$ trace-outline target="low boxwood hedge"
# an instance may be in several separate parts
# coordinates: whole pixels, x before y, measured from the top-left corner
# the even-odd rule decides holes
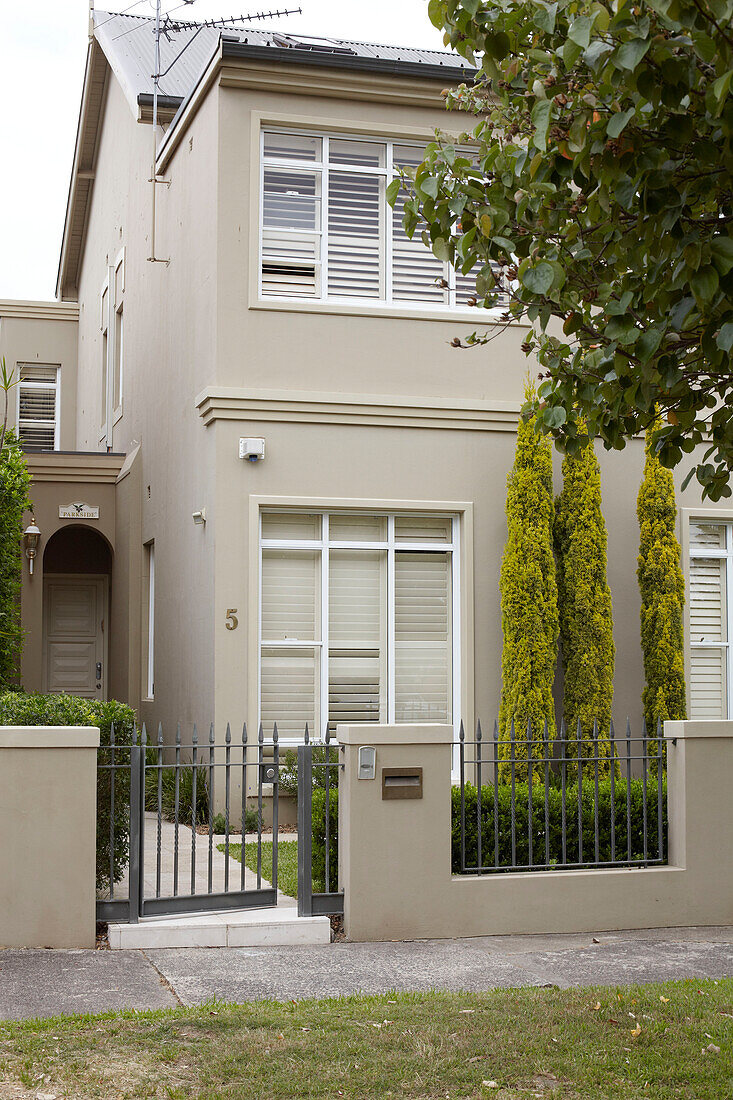
[[[100,751],[98,755],[98,765],[110,764],[113,756],[118,764],[129,763],[129,752],[109,750],[112,727],[114,727],[114,745],[128,746],[132,743],[135,719],[133,708],[118,701],[94,701],[64,694],[50,695],[10,692],[0,695],[0,725],[37,726],[97,726],[100,730]],[[112,770],[98,766],[97,777],[96,885],[98,890],[108,890],[111,878],[115,883],[121,879],[128,863],[129,847],[129,810],[130,768],[121,768],[115,772],[114,843],[110,837]],[[68,791],[69,798],[74,798],[74,791]]]
[[[325,791],[313,790],[312,849],[314,890],[322,890],[325,876]],[[478,792],[476,786],[467,783],[464,788],[465,808],[465,859],[467,868],[477,867],[478,853]],[[527,864],[529,855],[529,784],[515,786],[516,865]],[[511,826],[511,784],[500,784],[497,789],[499,836],[499,866],[510,867],[512,862]],[[610,862],[611,856],[611,778],[598,781],[599,862]],[[632,779],[630,785],[631,859],[643,860],[643,819],[644,785],[642,779]],[[548,789],[549,863],[562,862],[562,793],[558,787]],[[545,785],[532,784],[532,830],[534,863],[545,862]],[[488,785],[481,788],[482,864],[491,867],[494,862],[494,789]],[[615,859],[624,860],[627,856],[627,782],[620,778],[615,780]],[[594,781],[582,785],[583,861],[595,862]],[[566,786],[566,850],[568,863],[579,859],[578,797],[577,783]],[[336,891],[338,875],[338,791],[330,790],[329,861],[329,890]],[[656,779],[647,781],[647,854],[650,859],[658,857],[658,793]],[[461,873],[461,792],[458,786],[452,788],[452,873]],[[667,800],[666,777],[662,779],[662,822],[665,856],[667,849]]]
[[[529,863],[529,791],[527,783],[517,783],[515,789],[516,865]],[[498,865],[506,867],[512,865],[511,822],[511,784],[499,784],[497,788],[499,852]],[[642,778],[630,780],[631,860],[643,860],[644,785]],[[465,784],[465,858],[467,868],[476,867],[478,856],[478,792],[476,786]],[[599,781],[598,800],[599,862],[609,862],[611,858],[611,781],[609,777]],[[495,857],[494,788],[486,784],[481,790],[482,864],[492,867]],[[583,863],[595,862],[595,783],[590,779],[582,784]],[[562,792],[558,787],[548,788],[549,863],[562,863]],[[533,859],[534,864],[545,862],[545,784],[532,783],[532,825]],[[627,781],[617,777],[614,787],[615,821],[615,860],[627,859]],[[578,787],[576,782],[566,787],[566,850],[568,862],[579,862],[579,832]],[[656,778],[647,782],[647,854],[650,859],[658,856],[658,792]],[[452,789],[452,870],[459,874],[461,867],[461,795],[459,786]],[[666,777],[662,778],[662,823],[666,849],[667,817]]]

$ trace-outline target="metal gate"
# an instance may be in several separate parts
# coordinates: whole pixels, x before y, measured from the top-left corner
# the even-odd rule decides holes
[[[179,724],[172,741],[166,741],[161,725],[154,740],[149,739],[145,725],[126,738],[116,737],[114,726],[98,753],[97,887],[97,920],[136,922],[142,917],[231,909],[276,907],[278,903],[278,841],[282,839],[280,825],[280,795],[284,792],[298,797],[298,914],[343,913],[343,895],[336,893],[338,747],[328,744],[311,744],[306,726],[302,744],[281,744],[276,724],[269,738],[261,726],[255,739],[249,739],[246,724],[236,739],[227,725],[224,737],[216,737],[213,724],[203,739],[194,727],[189,740],[183,741]],[[245,845],[256,854],[245,863]]]
[[[97,900],[97,919],[136,922],[143,916],[277,906],[277,880],[280,750],[276,728],[267,742],[261,729],[255,742],[248,742],[246,725],[236,742],[228,725],[224,739],[216,740],[212,724],[207,738],[199,739],[195,726],[189,741],[183,743],[179,725],[172,744],[165,742],[162,726],[151,744],[145,727],[132,735],[132,743],[119,744],[112,728],[109,745],[99,747],[98,766],[97,884],[107,896]],[[245,865],[244,841],[249,828],[250,841],[257,844],[256,867],[251,870]],[[263,867],[263,834],[272,836],[271,867]],[[271,828],[264,821],[265,806],[271,814]]]
[[[340,750],[337,745],[331,745],[328,731],[324,745],[310,744],[306,730],[305,743],[298,747],[298,910],[299,916],[338,915],[344,913],[344,894],[338,891],[338,778],[343,765],[339,761]]]

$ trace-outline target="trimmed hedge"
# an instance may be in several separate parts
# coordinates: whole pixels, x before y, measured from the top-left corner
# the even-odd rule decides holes
[[[325,874],[325,791],[313,792],[312,837],[313,889],[322,892]],[[499,864],[507,868],[511,863],[511,784],[500,784],[498,788],[499,822]],[[516,860],[519,865],[528,863],[528,784],[517,783],[515,789]],[[630,787],[632,859],[643,860],[643,780],[632,778]],[[494,864],[494,787],[482,786],[481,806],[482,838],[482,859],[485,867]],[[601,863],[610,861],[611,781],[609,777],[599,781],[599,855]],[[550,837],[550,863],[562,861],[562,798],[560,788],[549,788],[548,793]],[[477,864],[477,787],[465,784],[466,866],[471,867]],[[582,782],[583,857],[586,862],[594,861],[594,779]],[[626,779],[615,779],[615,859],[625,859],[627,850]],[[534,862],[545,862],[545,832],[544,785],[532,784]],[[566,786],[566,839],[567,858],[572,861],[578,858],[578,809],[577,784]],[[338,791],[332,791],[330,801],[329,867],[330,891],[337,890],[338,868]],[[658,856],[658,796],[656,780],[647,782],[647,846],[649,859]],[[461,873],[461,810],[460,787],[452,788],[452,874]],[[664,776],[662,785],[664,851],[667,852],[667,784]]]
[[[114,723],[114,740],[116,745],[128,746],[132,744],[136,712],[129,706],[117,701],[94,701],[63,694],[51,695],[16,693],[0,694],[0,724],[24,726],[97,726],[100,730],[97,779],[96,885],[98,890],[109,889],[111,876],[115,883],[122,878],[129,859],[129,810],[130,776],[129,768],[123,768],[115,772],[114,848],[111,852],[110,831],[110,814],[112,771],[98,766],[111,763],[112,757],[120,764],[129,761],[129,754],[122,751],[113,752],[103,747],[110,745],[111,728]],[[74,791],[68,791],[69,798],[74,798]]]
[[[529,791],[527,783],[517,783],[515,789],[516,864],[528,864],[529,812]],[[499,866],[511,866],[511,784],[499,784],[498,788]],[[599,862],[611,860],[611,779],[605,778],[598,782]],[[532,783],[532,820],[533,862],[545,862],[545,784]],[[487,785],[481,787],[482,862],[485,867],[494,864],[494,788]],[[559,788],[548,788],[549,826],[549,855],[551,864],[562,862],[562,794]],[[470,784],[465,784],[465,845],[466,867],[477,866],[477,788]],[[595,787],[593,778],[589,777],[582,783],[583,860],[594,863],[594,809]],[[632,859],[643,859],[643,780],[631,779],[630,784]],[[627,851],[627,781],[618,777],[615,781],[615,859],[625,859]],[[578,789],[576,783],[566,787],[566,850],[568,861],[578,861]],[[658,796],[656,780],[648,780],[647,785],[647,847],[649,858],[658,855]],[[461,812],[460,787],[452,789],[452,871],[459,874],[461,863]],[[663,830],[666,852],[667,818],[666,776],[662,778]]]

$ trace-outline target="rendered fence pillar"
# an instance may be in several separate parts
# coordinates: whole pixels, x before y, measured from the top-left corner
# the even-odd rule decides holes
[[[0,947],[46,947],[69,948],[94,947],[95,936],[96,769],[100,730],[88,727],[1,727],[0,735]]]
[[[405,937],[406,931],[414,929],[413,935],[429,935],[433,891],[450,883],[451,815],[450,805],[452,725],[410,725],[388,726],[365,724],[338,726],[337,737],[343,751],[344,770],[339,784],[339,878],[345,893],[344,924],[348,940],[387,940]],[[415,786],[387,786],[388,797],[383,797],[383,782],[400,778],[384,771],[416,772],[422,768],[421,797],[413,797]],[[375,779],[359,779],[359,749],[363,746],[375,748]],[[421,932],[420,911],[428,921]]]

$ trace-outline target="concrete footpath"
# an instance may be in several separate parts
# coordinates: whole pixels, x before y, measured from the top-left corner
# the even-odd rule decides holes
[[[733,927],[719,928],[648,930],[598,934],[476,938],[472,939],[377,943],[335,943],[327,946],[96,951],[0,950],[0,1020],[124,1009],[153,1009],[197,1004],[212,999],[239,1003],[260,999],[285,1000],[392,991],[469,990],[530,986],[618,985],[676,979],[733,976]]]

